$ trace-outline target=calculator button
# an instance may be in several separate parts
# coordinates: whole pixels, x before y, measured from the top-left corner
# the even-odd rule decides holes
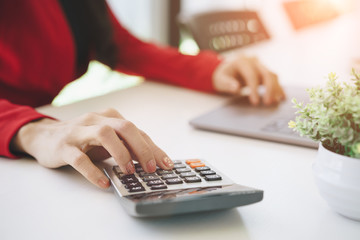
[[[213,181],[222,180],[222,177],[218,175],[214,174],[216,175],[206,175],[205,178],[206,181]]]
[[[167,186],[164,184],[159,184],[161,185],[154,185],[149,188],[152,190],[167,189]]]
[[[217,173],[215,171],[211,170],[207,170],[205,171],[200,171],[200,175],[202,176],[209,175],[214,175]]]
[[[134,176],[136,175],[126,175],[120,178],[122,183],[125,184],[127,183],[138,182],[138,179]]]
[[[142,172],[145,170],[139,165],[135,167],[135,170],[137,173]]]
[[[173,174],[174,172],[171,170],[158,170],[157,173],[159,175],[169,174]]]
[[[199,159],[189,159],[184,162],[188,163],[186,164],[197,163],[202,161]]]
[[[184,163],[180,160],[173,160],[173,163],[176,164],[181,164]]]
[[[129,192],[138,192],[145,191],[144,187],[140,186],[136,187],[134,187],[129,189]]]
[[[191,163],[190,166],[191,168],[204,167],[205,167],[205,164],[201,162],[197,162],[195,163]]]
[[[145,176],[144,178],[143,176],[143,181],[146,182],[154,180],[159,180],[161,179],[157,176]]]
[[[186,168],[186,165],[182,164],[174,164],[174,167],[172,168],[177,169],[182,168]]]
[[[156,185],[160,185],[165,183],[161,180],[150,180],[152,181],[148,181],[147,184],[149,186]]]
[[[175,172],[178,174],[187,172],[191,172],[191,169],[187,168],[178,168],[180,169],[176,169]]]
[[[166,183],[170,185],[179,184],[183,183],[183,181],[179,178],[170,178],[172,179],[168,179],[167,178]]]
[[[175,174],[166,174],[162,175],[162,177],[163,180],[174,178],[176,178],[179,177]]]
[[[200,178],[195,176],[196,177],[185,177],[185,181],[186,183],[190,183],[201,182],[201,179]]]
[[[156,174],[154,173],[140,172],[137,174],[142,178],[146,176],[156,176]]]
[[[186,173],[181,173],[180,176],[181,178],[190,177],[196,176],[197,175],[193,172],[184,172]]]
[[[142,187],[142,184],[139,182],[131,182],[133,183],[128,183],[124,185],[125,188],[130,189],[134,187]]]
[[[196,167],[195,170],[197,172],[211,170],[209,167],[205,166],[203,167]]]

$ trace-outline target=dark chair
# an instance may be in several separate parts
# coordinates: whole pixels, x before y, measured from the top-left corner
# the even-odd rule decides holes
[[[180,21],[183,27],[189,31],[200,49],[210,49],[218,52],[222,52],[245,46],[260,41],[270,38],[261,21],[257,13],[252,11],[220,11],[218,12],[210,12],[194,15],[188,19]]]

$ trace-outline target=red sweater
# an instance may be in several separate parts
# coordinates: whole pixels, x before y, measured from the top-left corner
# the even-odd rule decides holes
[[[1,1],[0,6],[0,137],[0,155],[15,158],[9,148],[10,141],[19,128],[30,121],[45,117],[32,108],[50,103],[64,86],[84,73],[76,65],[76,48],[70,27],[63,11],[57,0],[11,0],[9,1]],[[114,28],[114,32],[118,49],[119,61],[116,70],[130,74],[140,75],[146,78],[204,91],[212,91],[211,76],[219,61],[216,54],[209,52],[203,52],[196,56],[181,55],[176,49],[158,46],[140,41],[123,28],[111,12],[111,18]]]

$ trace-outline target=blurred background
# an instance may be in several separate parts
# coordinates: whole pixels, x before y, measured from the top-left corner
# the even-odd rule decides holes
[[[204,41],[211,43],[208,48],[225,55],[235,52],[258,56],[272,71],[287,67],[286,73],[279,72],[280,81],[291,78],[291,74],[297,75],[296,81],[300,81],[309,75],[313,76],[326,75],[326,70],[337,71],[347,71],[353,67],[360,65],[360,39],[358,32],[360,25],[359,9],[360,1],[356,0],[213,0],[108,0],[109,5],[121,23],[140,39],[163,45],[170,45],[178,48],[183,54],[197,54],[199,50],[199,40],[195,34],[205,31],[199,38],[205,37],[206,32],[218,34],[214,39]],[[79,79],[66,86],[54,100],[53,105],[60,106],[120,89],[135,86],[144,80],[140,77],[127,75],[113,71],[96,61],[90,63],[87,73]],[[246,22],[229,18],[230,14],[223,14],[222,18],[216,23],[208,24],[209,31],[203,25],[199,27],[191,24],[200,19],[194,17],[204,15],[210,12],[240,12],[239,16],[247,18]],[[307,52],[313,57],[319,56],[319,60],[313,59],[320,64],[316,66],[305,65],[306,59],[299,63],[300,52],[303,59]],[[324,56],[332,56],[340,61],[324,62]],[[268,46],[271,41],[271,47]]]

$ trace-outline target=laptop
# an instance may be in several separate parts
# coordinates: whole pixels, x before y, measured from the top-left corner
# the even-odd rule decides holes
[[[276,106],[267,106],[263,105],[257,106],[252,106],[246,96],[238,97],[231,100],[225,105],[206,113],[191,120],[190,124],[196,128],[204,130],[258,139],[312,148],[318,148],[318,143],[306,137],[302,137],[296,132],[288,127],[288,122],[295,119],[295,113],[297,109],[293,107],[295,105],[290,100],[295,97],[300,102],[308,102],[308,94],[304,88],[294,87],[286,87],[284,88],[287,98]]]

